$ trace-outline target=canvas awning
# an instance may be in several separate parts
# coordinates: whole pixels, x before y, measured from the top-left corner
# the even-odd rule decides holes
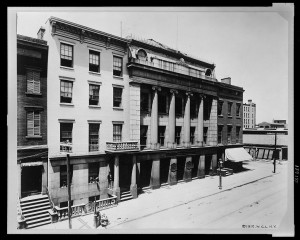
[[[253,160],[252,158],[245,149],[241,147],[242,148],[233,148],[225,149],[225,160],[228,160],[236,162],[241,162],[249,160]]]
[[[21,167],[37,166],[43,165],[43,162],[41,161],[35,161],[37,162],[33,162],[21,163]]]

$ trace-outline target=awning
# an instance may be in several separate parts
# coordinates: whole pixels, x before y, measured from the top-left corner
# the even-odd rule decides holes
[[[33,162],[21,163],[21,167],[37,166],[43,165],[43,162],[41,161],[35,161],[37,162]]]
[[[228,160],[236,162],[240,162],[249,160],[253,160],[252,158],[245,149],[241,147],[242,148],[233,148],[225,149],[225,160]]]

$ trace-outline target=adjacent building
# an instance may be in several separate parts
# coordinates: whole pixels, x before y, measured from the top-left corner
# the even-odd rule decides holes
[[[47,69],[48,49],[47,42],[43,40],[20,35],[17,35],[17,161],[18,171],[17,175],[18,183],[18,194],[20,198],[35,194],[46,193],[46,188],[48,184],[48,157],[47,134]],[[44,31],[41,28],[39,35]]]
[[[57,18],[51,17],[46,24],[44,38],[49,45],[48,62],[48,85],[47,91],[48,133],[48,183],[50,195],[54,204],[61,207],[67,206],[68,195],[67,187],[66,157],[69,153],[71,165],[71,189],[73,205],[84,204],[95,199],[104,199],[113,194],[121,201],[125,192],[135,199],[144,187],[158,188],[163,184],[175,184],[179,181],[190,181],[194,178],[203,178],[207,175],[216,173],[218,159],[224,157],[224,149],[242,147],[243,101],[243,88],[232,85],[230,77],[219,81],[215,77],[215,64],[195,58],[153,40],[139,40],[132,38],[123,38]],[[107,177],[110,171],[113,176],[113,181],[110,185]]]
[[[249,99],[248,102],[243,104],[243,127],[244,129],[255,128],[256,124],[256,104],[251,101],[253,100]]]

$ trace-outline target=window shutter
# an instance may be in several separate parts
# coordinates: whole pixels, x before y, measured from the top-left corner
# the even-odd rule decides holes
[[[40,113],[35,113],[34,116],[34,135],[40,135]]]
[[[29,136],[33,136],[34,134],[34,125],[33,116],[33,112],[28,112],[27,115],[27,135]]]

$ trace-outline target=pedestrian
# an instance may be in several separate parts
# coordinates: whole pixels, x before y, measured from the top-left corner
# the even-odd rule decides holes
[[[109,172],[108,177],[107,176],[108,180],[109,188],[112,189],[113,178],[111,172]]]

